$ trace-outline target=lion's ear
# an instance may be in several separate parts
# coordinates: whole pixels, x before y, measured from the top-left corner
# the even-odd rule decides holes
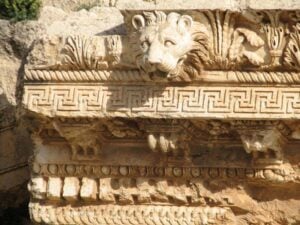
[[[178,21],[178,27],[181,32],[184,32],[190,30],[190,29],[192,26],[193,20],[190,16],[186,15],[184,15],[180,17]]]
[[[142,27],[145,27],[145,18],[141,15],[135,15],[132,19],[132,24],[135,29],[138,30]]]

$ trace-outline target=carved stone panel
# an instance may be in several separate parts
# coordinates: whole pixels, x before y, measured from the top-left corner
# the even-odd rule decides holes
[[[31,163],[32,178],[28,186],[31,195],[30,212],[33,222],[44,224],[146,224],[198,224],[296,224],[300,222],[299,193],[299,152],[295,153],[299,146],[300,90],[300,43],[299,26],[300,18],[298,11],[270,10],[247,10],[240,12],[225,10],[182,9],[173,11],[161,10],[128,10],[123,12],[127,30],[127,35],[96,36],[92,37],[80,36],[37,41],[32,51],[40,50],[56,52],[47,59],[26,65],[23,102],[27,115],[35,124],[32,133],[35,144],[35,154]],[[285,210],[285,203],[292,209]],[[35,54],[29,55],[29,63]],[[287,194],[284,198],[280,192]]]

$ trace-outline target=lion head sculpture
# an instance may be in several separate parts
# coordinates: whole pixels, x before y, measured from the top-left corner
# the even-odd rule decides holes
[[[168,14],[160,11],[156,11],[154,12],[144,12],[143,15],[135,15],[132,19],[133,26],[136,30],[137,40],[135,37],[135,50],[134,48],[136,63],[138,68],[152,76],[157,76],[170,79],[175,78],[183,80],[191,80],[197,77],[201,71],[203,62],[208,56],[207,44],[208,42],[208,36],[205,27],[198,22],[193,21],[191,17],[187,15],[182,15],[173,12]]]

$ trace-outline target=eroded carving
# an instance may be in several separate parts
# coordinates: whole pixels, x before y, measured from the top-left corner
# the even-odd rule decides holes
[[[158,178],[177,179],[179,178],[188,180],[195,179],[213,180],[224,179],[231,179],[235,180],[239,179],[244,180],[253,180],[277,182],[300,182],[300,177],[292,167],[290,164],[268,165],[265,168],[252,166],[243,168],[239,167],[203,167],[199,166],[195,167],[181,166],[170,167],[150,166],[139,166],[117,165],[110,165],[66,164],[42,164],[34,163],[32,170],[34,177],[37,177],[37,180],[33,179],[30,184],[31,188],[30,191],[34,193],[38,193],[40,189],[44,192],[45,188],[34,188],[37,187],[44,187],[45,178],[41,179],[38,177],[43,176],[53,176],[61,178],[68,177],[73,177],[75,176],[79,178],[89,177],[108,178],[106,177],[117,178],[128,178],[137,177],[150,179],[154,177]]]
[[[287,46],[284,57],[284,61],[287,66],[293,69],[300,70],[300,23],[298,23],[292,28],[294,29],[292,33],[290,35],[290,39],[287,45]]]
[[[70,208],[62,206],[61,207],[57,206],[56,207],[44,205],[37,203],[32,203],[29,205],[31,217],[36,223],[57,224],[67,225],[70,224],[81,224],[88,225],[86,224],[102,225],[117,224],[128,225],[133,223],[137,223],[141,225],[156,224],[154,225],[176,224],[205,225],[209,221],[216,223],[221,223],[225,225],[233,224],[232,212],[229,210],[216,207],[205,207],[201,208],[197,207],[180,207],[160,206],[156,207],[150,206],[114,206],[116,205],[109,206],[82,206],[78,208]]]
[[[190,149],[189,144],[188,144],[191,139],[192,135],[189,131],[188,126],[189,128],[189,122],[183,123],[177,120],[163,121],[165,120],[151,120],[144,123],[144,129],[148,132],[147,139],[149,148],[154,152],[160,152],[167,153],[171,152],[173,156],[183,156],[188,160]]]
[[[172,79],[177,77],[183,80],[188,80],[193,79],[200,75],[202,66],[202,62],[207,56],[207,43],[208,39],[207,32],[204,26],[187,15],[181,15],[177,13],[171,13],[167,14],[160,11],[153,12],[145,12],[141,15],[137,15],[133,17],[132,22],[134,27],[137,31],[136,35],[138,36],[137,43],[134,44],[135,48],[136,62],[138,67],[143,71],[159,77]]]
[[[247,153],[251,153],[253,155],[253,159],[256,160],[258,159],[261,160],[265,159],[266,161],[270,161],[274,160],[275,163],[278,159],[278,162],[281,162],[283,156],[282,154],[282,150],[283,152],[282,146],[284,143],[281,136],[279,132],[274,130],[272,131],[268,130],[270,131],[255,131],[241,132],[241,139],[244,145],[245,149]]]
[[[210,26],[210,32],[209,52],[210,56],[206,63],[207,67],[211,69],[214,68],[219,69],[217,68],[227,69],[238,68],[240,64],[245,64],[245,60],[250,63],[256,66],[261,65],[264,61],[262,57],[257,53],[255,51],[264,45],[263,39],[254,31],[246,27],[236,27],[236,21],[237,15],[229,11],[224,12],[218,11],[213,12],[209,11],[203,14],[209,22]],[[244,46],[247,44],[253,48],[250,50]]]
[[[50,224],[152,224],[250,224],[286,222],[280,207],[275,209],[264,205],[267,201],[273,204],[277,194],[269,190],[287,192],[287,200],[300,185],[298,159],[288,152],[298,145],[299,127],[296,120],[300,118],[300,101],[299,12],[245,10],[241,12],[214,10],[188,10],[178,12],[151,11],[143,12],[128,12],[134,32],[128,27],[128,35],[118,35],[90,37],[80,36],[41,41],[36,48],[43,50],[45,56],[54,55],[48,59],[54,65],[45,65],[46,59],[36,60],[43,65],[26,67],[23,104],[29,113],[38,116],[39,124],[32,129],[36,150],[31,170],[32,176],[28,188],[31,194],[31,216],[35,222]],[[272,220],[262,220],[261,215],[278,212],[281,216],[272,215]]]
[[[274,68],[278,67],[282,65],[282,61],[283,51],[286,45],[287,39],[287,35],[289,32],[287,26],[287,24],[283,24],[280,20],[281,11],[277,11],[269,12],[267,10],[266,14],[269,18],[270,22],[263,25],[263,29],[262,29],[266,36],[266,44],[267,44],[270,56],[270,62],[264,67],[270,68]]]
[[[81,37],[77,36],[75,37],[68,37],[66,41],[66,43],[62,52],[63,52],[64,56],[63,60],[63,64],[70,65],[70,67],[77,70],[80,69],[103,69],[108,67],[104,64],[102,65],[98,62],[102,60],[96,59],[96,53],[94,48],[92,48],[92,40],[85,37]]]
[[[288,128],[284,124],[280,123],[276,124],[271,122],[268,125],[267,121],[264,125],[264,123],[255,122],[251,124],[250,122],[244,124],[248,127],[239,130],[240,136],[244,147],[246,152],[252,154],[254,162],[267,163],[281,163],[283,159],[283,148],[287,141],[286,136],[288,136],[290,132]]]
[[[97,157],[101,152],[102,146],[101,139],[98,138],[97,133],[97,127],[88,125],[87,123],[85,126],[79,126],[79,129],[74,126],[63,126],[59,121],[55,121],[53,124],[54,128],[58,131],[61,136],[67,139],[71,147],[72,156],[72,159],[89,159],[89,157]]]

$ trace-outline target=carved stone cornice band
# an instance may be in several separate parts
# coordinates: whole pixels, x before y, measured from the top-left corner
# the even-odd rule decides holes
[[[159,83],[167,83],[167,80],[161,80],[153,81],[148,75],[137,70],[113,70],[109,71],[105,70],[100,71],[94,70],[62,70],[64,71],[56,70],[41,70],[29,69],[31,70],[26,70],[24,79],[28,82],[67,82],[80,82],[84,83],[89,82],[97,82],[102,83],[109,82],[111,83],[126,82]],[[291,84],[300,85],[300,72],[284,72],[276,71],[272,72],[260,71],[253,72],[247,71],[206,71],[203,75],[192,83],[231,83],[254,84],[263,84],[267,85],[280,84]]]
[[[94,117],[103,118],[109,116],[130,117],[167,118],[204,118],[251,119],[254,117],[256,119],[300,119],[300,96],[299,87],[295,86],[277,86],[271,88],[267,86],[258,85],[254,86],[243,86],[239,85],[235,86],[209,85],[188,85],[182,86],[158,85],[144,84],[146,85],[114,84],[107,85],[99,84],[81,84],[77,85],[57,83],[52,85],[47,83],[38,85],[27,83],[25,87],[24,103],[27,109],[34,112],[41,112],[46,115],[52,117]]]
[[[300,179],[297,158],[292,156],[293,144],[297,145],[300,138],[300,87],[300,15],[298,11],[269,10],[245,10],[241,12],[214,10],[183,10],[177,11],[123,11],[127,35],[53,37],[47,37],[36,42],[32,51],[43,51],[42,59],[29,54],[25,71],[23,105],[31,122],[36,151],[32,161],[32,176],[28,188],[31,194],[30,213],[33,220],[38,223],[65,225],[128,225],[170,225],[243,224],[257,216],[249,213],[260,204],[252,199],[260,198],[260,191],[275,186],[284,193],[288,184],[297,189]],[[273,201],[275,194],[265,199]],[[276,211],[270,210],[272,214],[282,215]],[[268,224],[252,222],[248,224]]]

